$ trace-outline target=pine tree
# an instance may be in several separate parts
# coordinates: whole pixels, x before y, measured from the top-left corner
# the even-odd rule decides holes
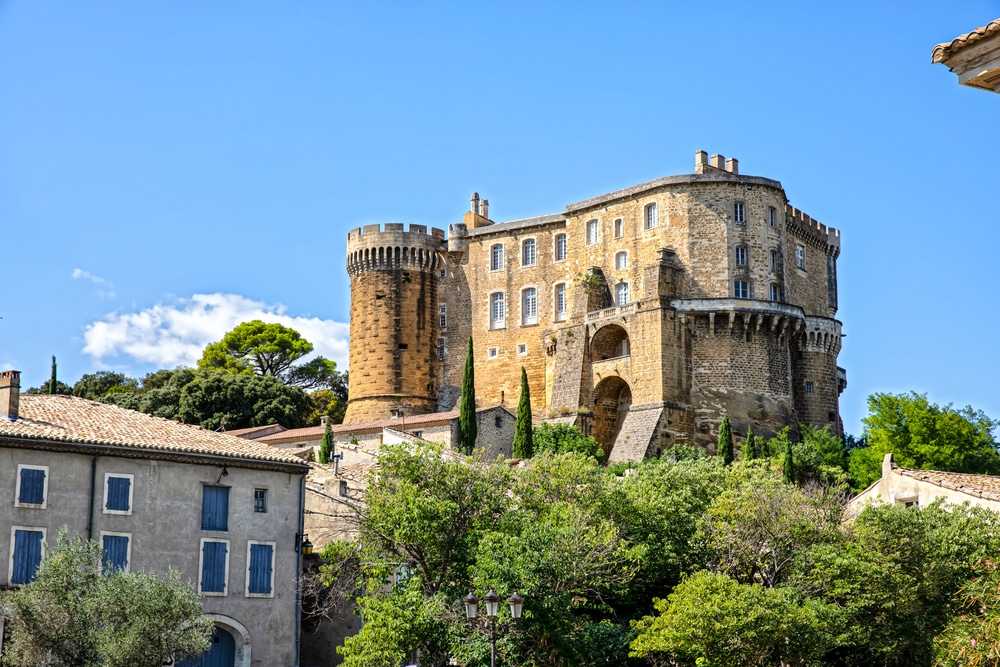
[[[746,440],[741,451],[741,459],[746,460],[752,460],[757,458],[756,445],[756,438],[754,435],[750,426],[748,426]]]
[[[786,440],[785,455],[784,454],[783,471],[784,479],[790,483],[794,483],[795,479],[795,473],[792,449],[792,445],[790,440]]]
[[[52,356],[51,373],[51,377],[49,385],[49,394],[57,394],[57,368],[56,359],[55,355]]]
[[[477,436],[474,369],[473,340],[470,335],[462,383],[462,389],[460,401],[459,430],[459,449],[466,454],[471,455],[475,447]]]
[[[333,441],[332,428],[330,422],[327,421],[324,434],[319,451],[318,460],[319,464],[328,464],[331,460],[333,449]]]
[[[732,434],[728,415],[724,413],[719,429],[717,455],[722,456],[724,464],[728,466],[734,461],[734,454]]]
[[[526,370],[522,365],[521,390],[516,416],[515,435],[513,445],[513,457],[518,458],[532,458],[533,454],[532,425],[532,419],[529,389]]]

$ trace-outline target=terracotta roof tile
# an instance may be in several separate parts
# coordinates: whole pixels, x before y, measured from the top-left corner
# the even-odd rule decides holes
[[[893,467],[894,473],[945,488],[962,492],[973,496],[1000,501],[1000,476],[995,476],[927,470],[917,470]]]
[[[19,418],[13,421],[0,418],[0,438],[15,438],[62,443],[92,444],[125,449],[144,449],[195,455],[200,454],[266,462],[302,464],[302,460],[288,453],[253,440],[248,440],[224,433],[219,433],[115,406],[66,395],[34,395],[24,394],[20,396]]]
[[[984,26],[962,35],[948,42],[936,45],[932,50],[932,63],[942,63],[952,54],[973,43],[996,33],[1000,32],[1000,17],[990,22]]]

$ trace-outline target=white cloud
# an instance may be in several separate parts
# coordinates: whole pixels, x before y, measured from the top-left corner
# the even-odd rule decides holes
[[[107,289],[101,289],[96,293],[101,297],[115,298],[116,296],[114,285],[109,281],[88,271],[77,268],[75,268],[71,274],[73,279],[83,279],[88,280],[97,285],[102,286]]]
[[[194,366],[206,345],[219,340],[229,331],[242,322],[255,319],[283,324],[296,330],[314,345],[315,352],[336,362],[340,370],[347,369],[349,324],[316,318],[288,316],[283,305],[268,305],[236,294],[194,294],[190,299],[180,299],[174,304],[160,304],[132,313],[111,313],[85,327],[83,351],[101,364],[106,357],[127,356],[138,362],[170,368],[180,365]]]

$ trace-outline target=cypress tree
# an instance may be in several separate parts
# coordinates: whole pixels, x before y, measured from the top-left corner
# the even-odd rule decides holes
[[[758,458],[756,450],[756,438],[754,435],[750,426],[748,426],[746,440],[742,449],[741,450],[741,458],[745,460],[752,460]]]
[[[477,429],[475,399],[474,361],[473,352],[473,338],[469,336],[467,356],[465,363],[460,402],[459,429],[459,449],[466,454],[471,455],[475,447],[477,436]]]
[[[718,438],[717,455],[722,456],[724,465],[730,465],[734,459],[734,454],[732,434],[728,415],[724,414],[720,425]]]
[[[516,416],[515,435],[513,445],[513,457],[518,458],[529,458],[533,457],[532,422],[529,387],[525,368],[522,365],[521,390]]]
[[[795,473],[792,449],[792,445],[790,440],[786,440],[785,452],[783,466],[783,475],[785,480],[790,483],[794,483],[795,479]]]
[[[318,462],[322,464],[330,464],[333,447],[332,427],[328,419],[326,426],[322,442],[319,451]]]
[[[49,394],[57,394],[57,368],[56,359],[55,355],[52,356],[51,373],[51,377],[49,387]]]

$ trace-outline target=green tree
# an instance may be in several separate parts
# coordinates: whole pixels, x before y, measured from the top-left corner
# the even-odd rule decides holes
[[[790,440],[785,440],[785,446],[786,444],[782,465],[782,470],[785,481],[789,483],[794,483],[796,478],[796,472],[792,445]]]
[[[476,404],[475,391],[473,338],[469,336],[467,355],[464,368],[460,401],[459,430],[459,450],[467,454],[472,454],[475,447],[477,436]]]
[[[195,424],[213,430],[228,430],[279,423],[288,428],[297,428],[305,426],[311,407],[308,395],[300,388],[286,385],[273,376],[238,375],[222,372],[199,375],[181,389],[180,406],[176,418],[184,423]]]
[[[594,458],[599,461],[604,458],[604,453],[600,445],[593,437],[585,435],[579,428],[567,424],[542,422],[532,433],[532,442],[535,453],[547,452],[553,454],[568,452],[575,452]]]
[[[72,389],[73,395],[83,398],[98,401],[111,394],[135,391],[139,386],[139,381],[116,371],[99,371],[92,374],[85,374],[74,385]]]
[[[526,370],[522,365],[521,382],[521,389],[516,416],[515,433],[513,444],[513,457],[518,458],[531,458],[534,453],[532,435],[532,419],[530,399],[530,392],[527,377]]]
[[[969,407],[957,411],[951,405],[939,406],[929,402],[926,396],[912,392],[907,394],[873,394],[868,398],[869,414],[864,420],[866,447],[855,449],[850,452],[849,469],[853,484],[857,488],[865,488],[881,476],[881,461],[886,453],[893,453],[896,462],[903,467],[958,472],[996,474],[1000,473],[1000,459],[993,433],[997,423],[982,412]]]
[[[330,463],[333,450],[333,440],[332,427],[329,421],[327,421],[324,433],[318,455],[318,462],[322,464],[326,464]]]
[[[45,555],[33,582],[5,594],[4,600],[13,612],[10,636],[4,648],[4,663],[22,667],[50,664],[49,655],[56,660],[55,664],[76,667],[159,667],[166,656],[197,656],[208,649],[212,623],[202,615],[200,600],[187,584],[180,581],[179,573],[171,571],[165,580],[150,574],[117,571],[101,575],[102,548],[98,542],[68,537],[64,529],[59,535],[56,547]]]
[[[756,443],[756,438],[752,431],[752,427],[748,425],[747,433],[745,441],[740,453],[740,458],[744,460],[752,460],[757,458]]]
[[[57,367],[55,355],[52,356],[51,371],[51,375],[49,385],[49,394],[57,394],[58,392]]]
[[[734,461],[734,451],[732,435],[728,414],[724,414],[719,429],[717,451],[718,455],[722,458],[724,464],[729,465]]]

